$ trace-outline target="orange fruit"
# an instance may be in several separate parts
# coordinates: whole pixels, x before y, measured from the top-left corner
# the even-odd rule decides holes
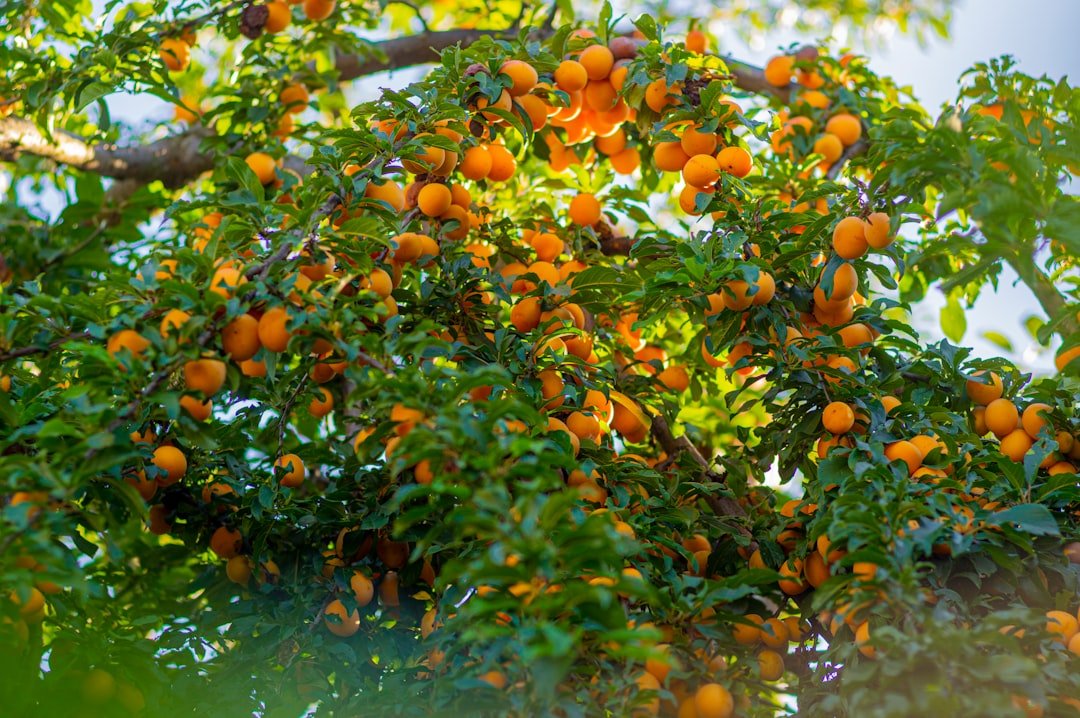
[[[258,321],[257,336],[263,347],[270,351],[277,353],[284,352],[292,335],[290,331],[286,328],[289,320],[288,311],[282,307],[274,307],[265,311]]]
[[[425,185],[421,188],[417,197],[417,206],[421,212],[429,217],[437,217],[442,215],[452,206],[452,192],[445,184],[431,183]]]
[[[1016,430],[1020,421],[1019,413],[1015,405],[1007,399],[999,398],[987,405],[984,417],[988,429],[996,435],[999,439]]]
[[[680,145],[685,153],[689,156],[702,155],[700,154],[711,155],[717,151],[718,138],[715,132],[702,132],[697,129],[698,125],[694,125],[685,129],[680,140]]]
[[[1022,429],[1015,429],[1015,430],[1001,438],[999,449],[1001,453],[1015,462],[1021,462],[1034,443],[1029,435]]]
[[[847,433],[854,426],[855,416],[851,406],[844,402],[837,401],[833,401],[824,408],[822,416],[822,423],[826,430],[835,435]]]
[[[273,182],[276,178],[276,164],[273,158],[268,154],[261,152],[252,152],[245,158],[245,162],[254,173],[261,184],[267,185]]]
[[[694,695],[694,706],[697,718],[730,718],[734,713],[734,700],[732,694],[724,687],[716,683],[706,683],[699,687]]]
[[[687,185],[699,189],[709,187],[719,179],[721,166],[717,159],[708,154],[701,154],[690,157],[682,169],[683,178]]]
[[[839,221],[833,231],[832,245],[834,249],[841,258],[851,260],[861,257],[865,254],[868,248],[868,244],[865,234],[865,225],[862,220],[857,217],[847,217]]]
[[[180,72],[186,70],[190,63],[190,48],[188,44],[179,38],[166,38],[161,41],[159,49],[159,55],[168,70],[174,72]]]
[[[839,138],[829,133],[825,133],[814,142],[812,153],[822,155],[825,162],[831,165],[840,159],[843,154],[843,145]]]
[[[890,232],[890,220],[887,214],[880,212],[876,212],[869,215],[865,221],[865,235],[868,245],[876,249],[881,249],[890,245],[894,239]]]
[[[327,604],[324,610],[324,624],[331,633],[339,637],[349,637],[357,633],[360,627],[360,618],[358,610],[348,611],[340,600],[336,599]],[[310,1],[306,0],[305,5]]]
[[[597,81],[606,79],[611,72],[614,62],[614,56],[610,49],[603,45],[591,45],[581,52],[578,61],[585,70],[589,80]]]
[[[1050,428],[1052,434],[1053,432],[1049,419],[1044,416],[1052,413],[1052,407],[1044,403],[1035,402],[1026,407],[1022,415],[1021,420],[1022,426],[1026,433],[1033,439],[1037,439],[1041,431],[1045,428]],[[1069,448],[1062,448],[1062,452],[1067,452]]]
[[[717,155],[716,158],[720,168],[724,171],[739,178],[746,177],[750,172],[753,165],[753,161],[749,152],[741,147],[731,146],[723,148]]]
[[[279,101],[284,107],[286,112],[292,114],[298,114],[303,112],[307,108],[310,98],[307,87],[300,83],[293,83],[283,88],[279,95]],[[277,1],[268,5],[283,5],[284,3]]]
[[[172,446],[164,445],[156,448],[153,455],[152,462],[160,471],[157,481],[160,486],[169,486],[183,478],[187,470],[187,460],[183,452]]]
[[[661,142],[656,144],[653,151],[653,159],[657,169],[667,172],[681,172],[691,157],[684,151],[680,142]]]
[[[492,162],[487,178],[492,181],[501,182],[505,181],[512,177],[516,170],[516,160],[513,155],[505,146],[497,144],[488,145],[488,152]]]
[[[784,664],[782,656],[778,652],[770,650],[763,650],[758,655],[758,665],[760,677],[766,681],[777,681],[784,675]]]
[[[556,83],[559,89],[568,93],[577,92],[583,90],[587,83],[589,78],[588,70],[579,62],[572,60],[563,60],[556,69],[553,76]]]
[[[111,356],[116,357],[120,352],[125,351],[129,352],[135,357],[140,357],[150,345],[151,342],[134,330],[127,329],[116,332],[108,340],[106,346],[107,351]]]
[[[318,21],[324,20],[332,14],[336,5],[336,0],[304,0],[303,5],[303,9],[306,17],[311,20]]]
[[[500,67],[499,74],[506,74],[513,82],[508,90],[511,97],[519,97],[527,95],[536,85],[538,81],[538,74],[535,68],[529,63],[518,60],[508,60]]]
[[[275,34],[280,32],[287,28],[290,24],[292,19],[291,8],[287,3],[280,0],[273,0],[265,4],[268,11],[268,15],[263,27],[264,31],[269,34]]]
[[[281,485],[292,488],[300,487],[304,480],[306,473],[306,469],[304,463],[296,454],[289,453],[281,456],[274,463],[275,468],[280,468],[284,470],[280,478]]]
[[[192,391],[201,392],[208,397],[215,395],[222,387],[226,379],[226,367],[224,362],[214,359],[205,358],[186,362],[183,368],[185,384],[188,390]]]
[[[602,215],[600,202],[591,194],[585,193],[580,193],[572,199],[569,208],[569,215],[572,222],[580,226],[592,226],[596,224],[600,221]]]
[[[910,442],[905,440],[901,440],[886,445],[884,453],[890,463],[899,460],[903,461],[907,466],[909,470],[909,474],[913,474],[922,464],[924,457],[919,448]]]
[[[991,372],[989,376],[989,382],[984,382],[977,379],[986,373],[983,371],[977,371],[972,374],[972,378],[967,380],[965,386],[968,397],[976,404],[987,405],[993,401],[1001,397],[1003,392],[1003,386],[1000,377],[995,373]]]
[[[787,87],[791,82],[793,77],[795,58],[789,55],[782,55],[771,58],[767,63],[764,69],[764,75],[767,82],[776,87]]]
[[[833,116],[826,122],[825,131],[837,137],[844,147],[850,146],[854,144],[860,139],[862,132],[862,127],[858,118],[848,113],[842,113]]]
[[[231,321],[221,330],[221,339],[222,347],[226,355],[237,362],[243,362],[253,357],[261,347],[258,332],[259,321],[249,314],[244,313]]]

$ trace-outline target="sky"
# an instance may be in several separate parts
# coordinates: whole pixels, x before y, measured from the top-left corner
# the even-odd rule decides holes
[[[942,39],[932,35],[922,48],[913,37],[896,34],[871,48],[862,47],[858,37],[834,38],[833,45],[848,45],[870,56],[872,69],[910,87],[926,109],[934,114],[942,104],[954,98],[959,75],[974,63],[1007,53],[1019,59],[1019,70],[1035,76],[1046,74],[1055,80],[1068,74],[1075,82],[1080,75],[1080,51],[1075,42],[1076,29],[1080,26],[1080,0],[957,0],[950,38]],[[968,313],[968,329],[961,343],[972,347],[978,357],[999,356],[1003,350],[981,337],[986,330],[1001,333],[1010,339],[1015,350],[1010,356],[1024,371],[1053,372],[1053,350],[1039,350],[1024,328],[1023,320],[1030,315],[1043,315],[1030,291],[1006,268],[1002,274],[998,290],[987,289]],[[709,28],[718,37],[721,50],[755,64],[763,64],[776,48],[796,41],[810,42],[824,39],[804,36],[782,27],[766,32],[750,46],[718,27]],[[113,115],[134,124],[170,117],[172,109],[160,101],[146,95],[138,97],[113,96],[109,103]],[[913,322],[925,339],[935,341],[943,337],[937,320],[945,297],[932,288],[928,298],[913,308]],[[402,71],[391,80],[363,83],[368,88],[406,84],[417,76],[417,71]],[[370,99],[358,91],[355,100]],[[633,7],[633,0],[623,0],[622,5]]]

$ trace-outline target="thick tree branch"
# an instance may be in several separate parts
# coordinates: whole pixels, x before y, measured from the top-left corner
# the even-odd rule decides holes
[[[428,32],[372,43],[370,53],[361,54],[343,54],[335,58],[335,67],[339,74],[339,81],[347,81],[371,74],[418,65],[438,62],[440,52],[459,43],[464,47],[486,36],[500,37],[513,35],[513,30],[498,31],[467,29],[454,29],[444,31]]]
[[[57,132],[50,139],[35,124],[20,118],[11,117],[0,120],[0,159],[11,161],[23,153],[50,159],[57,163],[120,180],[132,180],[143,183],[161,180],[169,187],[179,187],[214,167],[214,156],[200,151],[200,144],[209,134],[209,130],[200,127],[144,145],[121,147],[105,143],[92,145],[69,133]]]

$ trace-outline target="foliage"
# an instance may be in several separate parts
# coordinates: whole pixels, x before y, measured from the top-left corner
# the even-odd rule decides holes
[[[467,3],[270,3],[293,24],[273,33],[261,6],[108,2],[96,26],[84,1],[3,9],[0,154],[13,176],[0,212],[0,591],[0,694],[10,715],[381,715],[602,715],[803,716],[1070,715],[1076,712],[1080,546],[1076,196],[1078,92],[1066,82],[1024,76],[1007,57],[976,66],[959,80],[957,101],[934,118],[861,56],[791,46],[760,69],[714,54],[673,3],[620,19],[607,4],[586,18],[579,7]],[[1025,376],[1005,359],[976,359],[962,346],[965,307],[1010,264],[1048,314],[1035,330],[1043,344],[1062,338],[1056,377]],[[428,62],[436,29],[462,29],[427,72],[350,108],[340,79],[345,57],[397,67]],[[103,156],[115,141],[164,168],[151,183],[52,151],[75,134]],[[177,104],[176,123],[144,132],[108,115],[107,96],[144,92]],[[910,305],[933,288],[949,293],[941,324],[952,341],[922,342],[910,326]],[[803,3],[866,26],[897,3]],[[358,29],[421,33],[415,52],[359,38]],[[902,3],[892,21],[941,26],[933,4]],[[43,134],[41,146],[3,144],[24,119]],[[197,141],[177,157],[149,143],[163,135]],[[564,71],[569,56],[593,76],[581,93]],[[773,19],[787,3],[761,2],[748,23]],[[190,44],[190,67],[167,70]]]

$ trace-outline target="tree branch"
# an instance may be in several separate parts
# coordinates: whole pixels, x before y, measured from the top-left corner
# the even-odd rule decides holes
[[[31,122],[20,118],[11,117],[0,119],[0,159],[11,161],[23,154],[35,155],[78,169],[121,180],[132,180],[143,183],[161,180],[169,187],[180,187],[214,166],[214,156],[200,150],[200,143],[211,133],[208,129],[200,127],[147,144],[124,147],[103,143],[92,145],[70,133],[58,132],[50,138]]]
[[[843,168],[850,159],[863,153],[867,150],[869,145],[865,138],[861,138],[853,144],[846,148],[839,159],[829,168],[825,175],[827,179],[834,180],[838,177]]]
[[[364,76],[390,70],[438,62],[440,52],[459,43],[465,47],[485,36],[500,37],[512,36],[514,30],[492,30],[455,29],[443,31],[428,32],[372,43],[370,52],[363,54],[345,54],[335,57],[335,67],[339,74],[339,81],[348,81]]]

